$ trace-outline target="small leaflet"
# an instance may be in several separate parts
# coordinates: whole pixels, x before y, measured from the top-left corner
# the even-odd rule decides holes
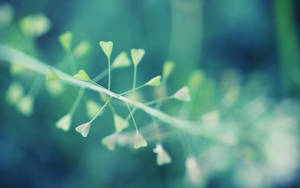
[[[182,88],[176,92],[173,96],[175,98],[179,100],[185,101],[188,102],[191,100],[189,90],[189,88],[185,86],[185,87]]]
[[[133,61],[133,64],[136,66],[139,64],[145,53],[145,50],[143,49],[137,49],[133,48],[132,50],[131,48],[131,57]]]
[[[91,122],[87,122],[87,123],[82,124],[78,126],[75,128],[76,132],[80,133],[83,137],[87,137],[89,133],[90,129]]]
[[[63,131],[67,131],[69,130],[71,125],[72,116],[71,114],[67,114],[64,116],[56,122],[56,127],[63,130]]]

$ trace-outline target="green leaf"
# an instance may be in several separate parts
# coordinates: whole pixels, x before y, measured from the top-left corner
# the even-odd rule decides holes
[[[59,41],[66,52],[70,52],[71,51],[72,37],[72,33],[68,31],[69,32],[66,32],[60,35],[59,37]]]
[[[12,63],[10,69],[10,71],[12,75],[16,75],[21,73],[25,71],[27,69],[25,67],[17,63]]]
[[[20,24],[21,29],[24,34],[29,36],[32,37],[38,37],[44,34],[50,30],[51,24],[50,20],[44,15],[40,13],[38,14],[31,15],[24,17],[25,18],[21,19]]]
[[[141,148],[142,147],[146,147],[148,145],[146,140],[144,138],[139,132],[138,130],[136,133],[136,135],[134,141],[134,148],[137,149]]]
[[[83,137],[87,137],[89,133],[90,129],[91,122],[90,124],[90,122],[86,122],[88,123],[85,123],[81,125],[80,125],[75,128],[76,132],[80,133]]]
[[[192,91],[198,91],[196,90],[200,88],[199,87],[203,82],[204,84],[205,77],[205,73],[203,71],[199,70],[196,70],[194,71],[190,74],[188,82],[189,88],[191,88]]]
[[[88,100],[86,104],[86,108],[88,117],[90,118],[94,117],[94,116],[98,111],[101,107],[99,104],[92,100]]]
[[[187,180],[193,185],[198,185],[203,179],[203,175],[198,162],[196,158],[193,156],[188,156],[185,163],[186,174]]]
[[[46,84],[46,88],[49,93],[53,96],[57,96],[63,93],[65,89],[65,85],[60,81],[53,81],[49,82],[44,83]]]
[[[80,70],[78,73],[73,76],[75,79],[83,81],[91,81],[90,77],[88,75],[84,70]]]
[[[49,68],[47,72],[47,81],[51,81],[60,80],[60,79],[53,69],[51,68]]]
[[[128,127],[128,121],[124,119],[118,115],[115,114],[114,116],[114,120],[115,128],[117,132],[121,132],[123,130]]]
[[[162,166],[162,165],[171,163],[172,161],[171,157],[169,155],[160,144],[157,144],[155,148],[154,147],[153,152],[157,154],[157,165]]]
[[[116,133],[109,135],[103,138],[102,140],[102,144],[106,146],[109,150],[113,151],[115,148],[115,146],[117,138],[117,133]]]
[[[23,88],[21,84],[17,82],[12,82],[14,83],[11,83],[6,93],[6,99],[8,103],[12,105],[13,104],[17,104],[17,103],[21,98],[22,97],[24,92],[23,89]]]
[[[189,88],[185,86],[185,87],[182,88],[176,92],[173,96],[174,98],[180,100],[188,102],[191,100],[189,92]]]
[[[131,57],[133,61],[133,64],[136,66],[139,64],[145,53],[145,50],[143,49],[137,49],[133,48],[132,50],[131,48]]]
[[[112,67],[115,68],[121,68],[130,66],[130,61],[126,52],[121,52],[115,59],[112,64]]]
[[[159,86],[160,85],[161,77],[162,76],[157,76],[153,78],[144,85],[153,86]]]
[[[89,42],[87,41],[83,41],[81,42],[75,47],[74,52],[74,56],[77,58],[81,57],[87,54],[90,50],[91,46]]]
[[[33,98],[29,95],[22,97],[18,103],[17,106],[18,111],[22,113],[23,115],[28,116],[32,115],[33,109]]]
[[[167,79],[173,70],[175,65],[176,64],[172,61],[166,61],[163,67],[163,78],[166,79]]]
[[[70,128],[72,119],[72,115],[70,113],[68,114],[67,114],[60,119],[56,122],[56,127],[63,130],[64,131],[68,131]]]
[[[100,41],[99,44],[101,48],[107,57],[110,58],[113,48],[113,42],[111,41]]]

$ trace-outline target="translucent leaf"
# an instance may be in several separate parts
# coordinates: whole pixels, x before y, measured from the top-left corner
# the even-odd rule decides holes
[[[90,50],[91,46],[89,42],[87,41],[83,41],[81,42],[75,47],[74,51],[74,55],[77,59],[78,58],[87,54]]]
[[[80,70],[78,73],[73,76],[75,79],[83,81],[91,81],[90,77],[88,75],[84,70]]]
[[[112,52],[113,46],[113,42],[111,41],[100,41],[99,44],[101,48],[107,57],[110,57]]]
[[[186,160],[185,167],[186,165],[186,175],[188,179],[188,180],[192,185],[196,185],[200,183],[203,177],[199,167],[199,165],[195,157],[188,157]]]
[[[157,165],[161,166],[162,165],[171,163],[172,161],[171,157],[169,155],[160,144],[157,144],[155,148],[154,147],[153,152],[157,154]]]
[[[20,99],[23,95],[24,91],[23,93],[23,88],[21,84],[17,82],[13,82],[9,87],[6,93],[6,99],[9,104],[16,104]]]
[[[153,86],[159,86],[160,85],[161,77],[162,76],[157,76],[153,78],[144,85]]]
[[[24,17],[25,18],[21,19],[20,26],[23,33],[31,37],[38,37],[46,33],[50,29],[51,25],[50,20],[44,15],[40,13],[38,14],[31,15]]]
[[[75,128],[76,132],[80,133],[83,137],[87,137],[89,133],[91,123],[90,122],[86,122],[88,123],[85,123],[81,125],[80,125]]]
[[[199,88],[199,87],[203,82],[205,78],[205,73],[203,71],[199,70],[194,70],[196,71],[193,71],[189,77],[189,86],[191,89],[196,88],[194,89],[198,88]]]
[[[17,107],[18,111],[22,113],[22,114],[26,116],[30,116],[32,114],[33,110],[33,98],[29,95],[22,97],[19,101],[17,105]]]
[[[51,82],[46,82],[46,87],[48,91],[51,95],[56,96],[62,94],[65,89],[65,88],[64,84],[60,81],[53,81]]]
[[[112,64],[112,67],[115,68],[121,68],[130,66],[130,61],[126,52],[121,52],[115,59]]]
[[[114,116],[114,120],[115,128],[117,132],[121,132],[123,130],[128,127],[128,121],[127,121],[118,115],[115,114]]]
[[[176,92],[173,96],[175,98],[179,100],[185,101],[189,102],[191,100],[188,87],[186,87],[186,86],[182,88]]]
[[[6,3],[5,4],[1,4],[0,7],[0,28],[3,28],[9,25],[13,19],[14,10],[13,10],[12,6]]]
[[[56,122],[56,127],[65,131],[68,131],[70,128],[72,119],[72,115],[71,114],[67,114],[64,116]]]
[[[146,141],[142,135],[137,131],[134,142],[134,148],[137,149],[141,148],[142,147],[146,147],[148,145]]]
[[[131,49],[131,57],[133,61],[133,64],[136,66],[139,64],[145,53],[145,50],[143,49]]]
[[[86,104],[86,108],[88,117],[90,118],[94,117],[94,116],[98,111],[101,107],[99,104],[92,100],[88,100]]]
[[[24,66],[20,65],[17,63],[12,63],[10,69],[10,71],[12,75],[16,75],[21,73],[25,71],[26,69]]]
[[[68,31],[69,32],[66,32],[64,33],[59,36],[59,40],[61,44],[65,51],[69,52],[70,50],[71,52],[72,37],[72,33]]]
[[[115,149],[115,145],[117,140],[117,133],[116,133],[109,135],[103,138],[102,140],[102,144],[106,146],[109,150],[113,151]]]
[[[205,113],[205,114],[201,116],[201,120],[206,123],[211,124],[218,124],[219,122],[219,118],[220,120],[219,116],[220,116],[218,111],[210,111],[212,112]]]
[[[47,72],[47,81],[51,81],[60,80],[60,79],[53,69],[51,68],[49,68]]]
[[[163,67],[163,78],[166,79],[167,79],[173,70],[175,65],[176,64],[172,61],[166,61]]]

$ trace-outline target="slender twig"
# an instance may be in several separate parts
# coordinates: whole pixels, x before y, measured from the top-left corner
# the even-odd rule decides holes
[[[29,69],[38,73],[46,75],[49,68],[51,68],[54,70],[61,80],[72,85],[83,88],[96,91],[96,92],[103,93],[111,97],[119,100],[125,103],[141,110],[165,123],[166,123],[175,128],[181,129],[183,131],[198,135],[207,136],[211,135],[211,131],[207,127],[209,126],[203,126],[202,122],[196,122],[184,120],[168,115],[158,110],[152,108],[146,105],[136,101],[119,95],[113,92],[108,90],[102,86],[96,85],[90,82],[87,82],[74,79],[73,77],[43,62],[24,54],[24,53],[0,44],[0,59],[4,61],[10,62],[15,62]]]
[[[110,90],[111,86],[111,62],[110,57],[111,56],[107,57],[108,61],[108,90]]]
[[[74,103],[73,104],[71,108],[70,113],[73,114],[77,108],[84,94],[85,90],[84,88],[80,88],[80,89]]]

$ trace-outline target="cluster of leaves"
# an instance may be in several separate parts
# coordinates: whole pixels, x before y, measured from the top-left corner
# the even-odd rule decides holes
[[[110,150],[114,150],[116,144],[121,132],[129,126],[128,120],[131,118],[136,131],[134,139],[128,141],[134,149],[138,149],[149,145],[138,128],[134,115],[135,110],[134,107],[127,104],[123,104],[128,108],[129,112],[128,117],[124,118],[116,112],[111,101],[114,100],[110,97],[101,95],[104,102],[102,106],[91,100],[87,102],[87,111],[90,117],[89,121],[76,127],[75,130],[84,137],[88,136],[91,126],[98,116],[100,116],[106,107],[109,106],[113,114],[113,118],[115,126],[115,132],[102,139],[102,143]],[[121,52],[111,64],[111,56],[113,48],[113,42],[109,41],[100,41],[99,45],[107,58],[108,68],[107,75],[108,73],[108,91],[111,87],[111,80],[110,75],[112,70],[123,68],[130,66],[132,61],[134,69],[133,82],[133,88],[118,95],[123,96],[133,96],[138,90],[147,86],[154,87],[160,87],[162,78],[163,76],[164,83],[171,73],[174,67],[174,63],[170,61],[166,62],[163,69],[163,75],[154,77],[142,85],[136,87],[136,80],[137,68],[145,53],[145,49],[131,49],[131,62],[126,52]],[[190,101],[189,90],[187,87],[183,87],[171,96],[165,97],[157,100],[146,102],[149,104],[154,104],[165,100],[174,99],[185,101]],[[157,164],[160,165],[171,163],[171,157],[167,153],[159,142],[154,150],[157,155]],[[57,121],[56,126],[62,130],[67,131],[70,129],[72,122],[72,116],[75,110],[72,108],[67,114]],[[72,52],[71,47],[71,32],[63,33],[59,38],[61,43],[66,52]],[[97,76],[92,80],[85,70],[79,70],[73,77],[79,80],[92,83],[97,85]],[[51,67],[48,71],[47,76],[47,81],[57,81],[61,79],[59,77]],[[99,74],[103,76],[103,73]]]
[[[99,46],[106,57],[108,68],[92,79],[85,70],[78,70],[75,61],[76,59],[86,55],[90,50],[91,46],[88,41],[82,41],[73,48],[72,43],[73,34],[68,31],[59,36],[59,41],[69,59],[68,63],[75,79],[103,87],[97,83],[104,77],[108,76],[107,89],[111,91],[111,71],[118,69],[127,68],[133,66],[134,70],[132,88],[117,95],[138,100],[139,90],[145,87],[153,87],[161,93],[160,97],[152,101],[144,102],[147,106],[154,105],[159,110],[163,101],[175,99],[185,102],[194,101],[190,103],[185,103],[176,115],[183,118],[196,119],[203,131],[197,136],[189,136],[183,141],[186,157],[185,161],[186,177],[190,184],[198,186],[200,184],[205,185],[210,178],[221,172],[226,171],[233,175],[233,180],[239,186],[266,187],[289,180],[297,169],[299,153],[296,131],[298,119],[295,113],[300,111],[289,101],[274,103],[270,102],[265,90],[267,90],[266,84],[260,85],[258,81],[265,79],[256,75],[246,83],[241,85],[239,75],[235,72],[225,72],[221,84],[208,78],[203,71],[197,70],[189,75],[188,84],[169,96],[164,91],[167,86],[167,81],[175,66],[174,62],[168,61],[164,63],[162,74],[151,79],[140,86],[136,86],[138,65],[142,62],[145,53],[144,49],[130,49],[130,55],[125,52],[121,52],[111,61],[113,49],[113,41],[100,41]],[[85,107],[89,121],[76,126],[75,130],[83,137],[87,137],[96,120],[107,107],[111,110],[115,131],[103,138],[101,142],[110,150],[115,150],[117,146],[127,146],[137,149],[149,146],[152,140],[148,140],[142,129],[138,127],[134,114],[137,109],[133,106],[122,101],[122,106],[128,109],[127,118],[118,113],[114,106],[114,99],[109,96],[101,94],[102,103],[91,99],[86,100]],[[27,93],[21,83],[17,81],[12,82],[7,91],[6,96],[7,102],[15,107],[22,114],[29,116],[33,113],[34,99],[41,85],[40,78],[36,78]],[[50,22],[42,13],[25,17],[19,22],[20,30],[33,41],[47,32],[52,27]],[[56,127],[63,131],[69,131],[74,123],[73,117],[84,94],[84,89],[80,89],[78,95],[69,111],[56,122]],[[63,80],[53,67],[48,69],[46,87],[50,94],[59,95],[65,91]],[[156,155],[157,164],[162,165],[172,163],[172,157],[164,147],[163,138],[155,140],[153,151]],[[12,62],[11,71],[12,75],[28,74],[28,70],[17,63]],[[130,120],[136,131],[132,134],[129,130]],[[216,93],[220,87],[220,98]],[[153,124],[157,125],[157,120],[153,118]],[[211,100],[218,104],[213,106]]]
[[[69,65],[75,79],[91,83],[101,87],[97,82],[108,75],[108,90],[111,90],[111,72],[116,69],[126,68],[133,65],[134,70],[133,81],[133,85],[131,89],[117,95],[128,97],[136,97],[139,90],[145,87],[158,87],[162,86],[164,90],[166,86],[166,82],[174,67],[174,62],[168,60],[164,65],[162,75],[156,76],[140,86],[136,86],[137,72],[138,66],[142,60],[145,54],[145,49],[130,49],[130,59],[126,52],[122,52],[111,61],[111,56],[113,49],[113,42],[109,41],[100,41],[99,45],[107,59],[108,68],[92,79],[84,69],[78,70],[76,65],[75,60],[87,54],[90,50],[91,46],[88,41],[81,41],[74,49],[72,46],[73,36],[72,32],[65,32],[59,36],[58,40],[66,53],[66,56],[70,58]],[[97,102],[91,99],[87,100],[86,105],[86,110],[90,121],[79,125],[74,129],[84,137],[88,136],[92,124],[102,113],[107,106],[112,111],[115,128],[115,132],[102,139],[102,143],[110,150],[114,150],[117,143],[124,146],[124,137],[121,133],[130,125],[129,121],[131,117],[135,130],[135,136],[126,139],[127,145],[136,149],[148,146],[148,142],[144,137],[137,125],[134,115],[136,108],[126,103],[123,105],[128,109],[129,113],[126,118],[122,117],[114,108],[111,97],[100,94],[104,103],[101,105]],[[17,110],[25,116],[29,116],[33,114],[34,108],[34,100],[35,96],[42,85],[36,81],[41,79],[37,77],[26,95],[25,90],[19,82],[12,82],[7,91],[6,96],[8,103],[12,105],[16,105]],[[33,41],[37,38],[48,32],[51,27],[51,23],[45,15],[41,14],[35,14],[23,18],[20,22],[20,26],[22,33]],[[76,111],[84,93],[84,89],[81,89],[70,110],[56,122],[56,127],[64,131],[69,131],[73,123],[72,121],[74,112]],[[60,95],[64,90],[63,81],[53,68],[49,68],[46,76],[46,85],[49,92],[54,95]],[[165,100],[175,99],[187,102],[191,100],[188,87],[184,86],[172,95],[146,102],[146,105],[160,104]],[[162,145],[162,139],[156,143],[156,147],[152,151],[157,154],[157,164],[160,165],[171,163],[172,159]],[[14,75],[31,72],[17,63],[12,62],[11,73]]]

